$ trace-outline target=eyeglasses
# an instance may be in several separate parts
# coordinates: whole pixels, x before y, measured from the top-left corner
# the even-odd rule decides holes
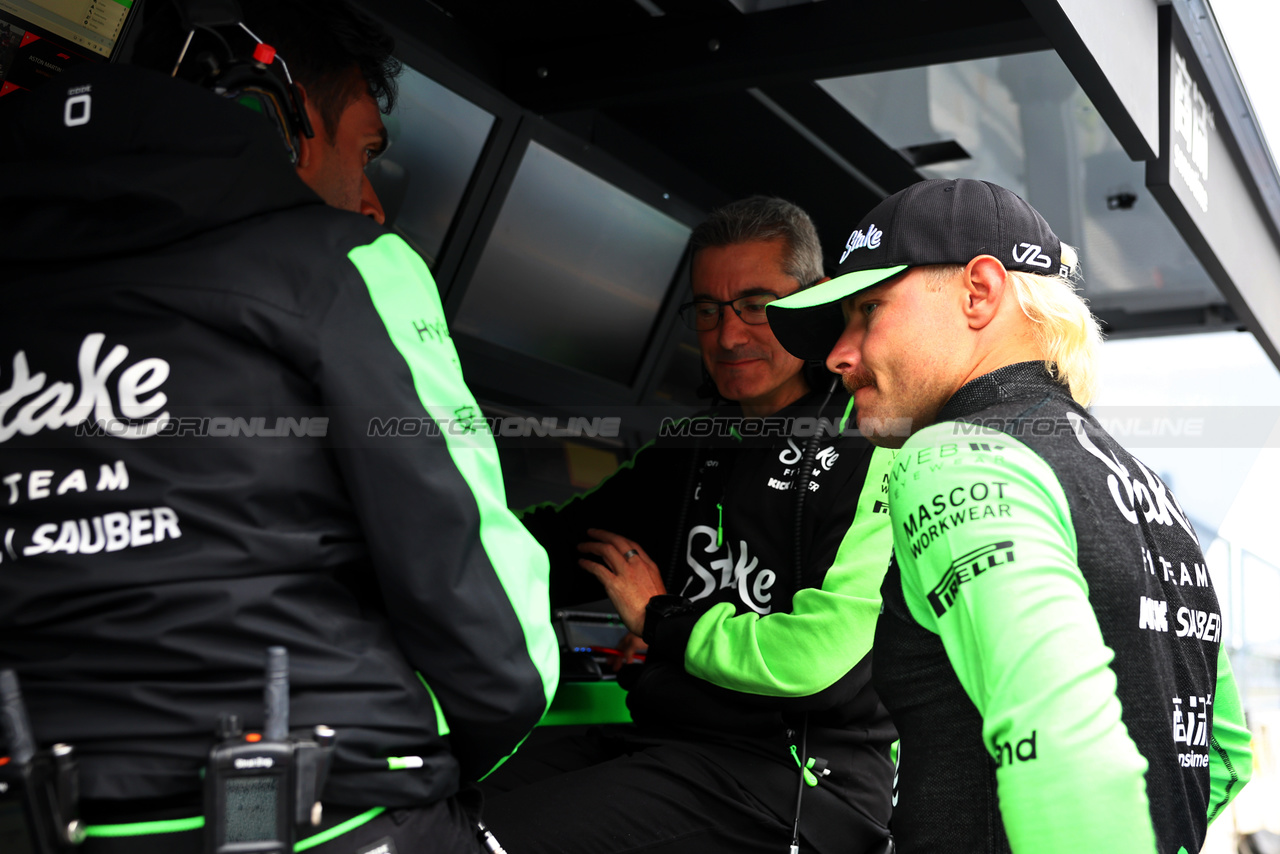
[[[681,306],[679,312],[682,320],[688,328],[698,331],[709,331],[715,329],[719,324],[724,306],[729,306],[744,323],[751,325],[767,325],[766,306],[781,297],[771,293],[762,293],[725,301],[718,301],[705,299],[692,301]]]

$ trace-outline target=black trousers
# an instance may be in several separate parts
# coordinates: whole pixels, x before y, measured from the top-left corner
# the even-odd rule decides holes
[[[368,821],[329,840],[306,850],[306,854],[472,854],[488,854],[477,836],[475,810],[470,802],[464,807],[456,797],[420,808],[387,810]],[[83,854],[204,854],[203,830],[114,837],[91,837],[77,850]],[[325,819],[319,831],[308,831],[307,837],[336,827],[363,814],[364,810],[326,809]],[[143,816],[133,816],[130,820],[140,820]]]
[[[539,729],[514,757],[481,785],[485,793],[485,821],[510,854],[750,854],[786,854],[791,840],[798,771],[767,762],[756,762],[756,780],[743,773],[743,753],[731,747],[674,741],[657,742],[634,737],[633,727],[603,727],[554,738]],[[853,854],[881,850],[888,831],[850,809],[847,829],[842,826],[842,850]],[[802,850],[813,850],[802,838]]]

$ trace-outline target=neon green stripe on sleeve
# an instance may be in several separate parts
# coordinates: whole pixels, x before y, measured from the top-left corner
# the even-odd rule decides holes
[[[1077,558],[1077,543],[1065,492],[1049,464],[1018,440],[1001,434],[999,452],[956,441],[949,422],[918,432],[904,446],[895,462],[889,490],[895,553],[900,568],[903,593],[912,614],[923,627],[937,633],[961,685],[983,718],[983,744],[995,763],[1001,817],[1014,853],[1059,854],[1099,851],[1156,854],[1156,841],[1144,779],[1148,766],[1124,725],[1112,662],[1114,654],[1104,641]]]
[[[365,280],[370,296],[391,340],[408,365],[421,405],[435,421],[452,425],[441,431],[452,461],[469,486],[480,514],[480,540],[522,627],[529,657],[540,673],[547,708],[554,696],[559,676],[558,645],[549,621],[548,564],[545,552],[507,508],[499,458],[479,407],[464,382],[455,348],[447,332],[443,309],[431,275],[419,256],[398,236],[387,234],[370,244],[352,249],[348,256]],[[477,418],[477,429],[470,433],[454,429],[460,418]],[[421,328],[432,330],[430,334],[419,333]]]
[[[888,514],[877,508],[886,498],[886,482],[894,451],[875,449],[852,522],[820,587],[798,591],[790,613],[735,615],[735,605],[725,602],[712,607],[694,626],[685,654],[686,671],[722,687],[763,696],[782,697],[807,697],[833,685],[870,651],[881,603],[879,589],[889,562],[891,538]]]
[[[1207,818],[1210,823],[1219,816],[1228,804],[1251,779],[1252,770],[1251,734],[1246,726],[1241,701],[1225,645],[1219,647],[1216,683],[1213,706],[1213,724],[1209,747],[1210,795]]]

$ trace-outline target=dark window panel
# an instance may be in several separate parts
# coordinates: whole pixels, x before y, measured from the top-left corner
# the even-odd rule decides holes
[[[570,367],[624,384],[631,384],[691,229],[536,142],[531,141],[454,320],[454,330],[559,365]]]
[[[391,144],[387,152],[369,168],[369,176],[387,214],[387,224],[403,236],[422,255],[431,269],[436,269],[440,251],[494,123],[493,115],[406,65],[399,82],[399,96],[395,111],[385,119]]]

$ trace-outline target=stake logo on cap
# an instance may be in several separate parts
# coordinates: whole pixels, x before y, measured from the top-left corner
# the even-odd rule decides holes
[[[840,300],[886,281],[911,267],[966,263],[980,255],[993,255],[1009,270],[1044,275],[1068,276],[1075,261],[1064,258],[1063,245],[1040,214],[1018,195],[998,185],[971,179],[937,179],[919,182],[885,199],[865,216],[847,240],[834,278],[769,304],[767,314],[773,332],[783,347],[800,359],[824,360],[845,328]]]
[[[845,249],[840,259],[840,263],[843,263],[851,252],[862,247],[868,247],[872,249],[879,248],[883,232],[872,223],[867,228],[865,233],[860,229],[854,231],[847,241]]]

